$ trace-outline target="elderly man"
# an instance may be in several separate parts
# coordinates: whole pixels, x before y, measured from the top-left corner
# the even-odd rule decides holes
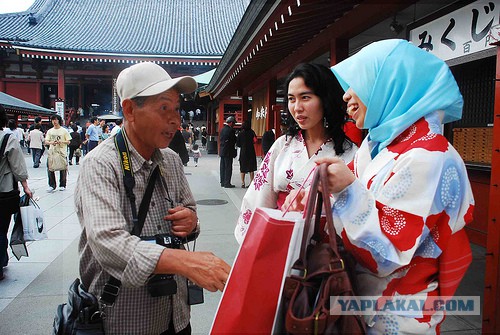
[[[182,245],[177,249],[158,244],[158,238],[176,236],[182,238],[199,229],[195,203],[185,176],[181,160],[175,152],[167,148],[179,125],[179,94],[193,92],[196,88],[196,81],[190,77],[171,78],[163,68],[153,63],[138,63],[119,73],[116,84],[124,115],[124,127],[114,138],[123,138],[128,148],[127,159],[122,161],[123,149],[119,153],[114,141],[105,141],[88,154],[82,164],[75,194],[75,202],[79,219],[83,229],[80,240],[80,273],[83,284],[96,296],[100,296],[110,275],[122,281],[114,306],[105,308],[105,332],[111,334],[191,334],[190,311],[187,301],[187,279],[211,291],[223,290],[230,268],[224,261],[208,252],[191,252],[184,250]],[[150,205],[140,237],[130,234],[134,227],[132,205],[127,195],[123,177],[126,168],[132,170],[135,183],[133,190],[138,209],[150,178],[159,167],[158,179],[154,183]],[[173,278],[158,282],[153,282],[152,278],[159,278],[158,274],[174,274]],[[172,291],[172,279],[177,288]],[[158,292],[152,290],[154,284]]]

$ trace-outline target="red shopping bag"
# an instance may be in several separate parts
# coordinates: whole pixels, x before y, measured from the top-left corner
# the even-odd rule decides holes
[[[211,330],[211,334],[271,334],[281,294],[283,281],[285,275],[290,242],[296,221],[302,221],[302,214],[297,212],[293,213],[287,213],[283,218],[283,213],[278,210],[263,208],[257,208],[252,217],[250,225],[245,238],[239,250],[235,260],[219,305]]]

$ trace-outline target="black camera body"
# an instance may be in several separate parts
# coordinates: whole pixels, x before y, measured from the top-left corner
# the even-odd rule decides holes
[[[153,297],[169,296],[177,293],[177,284],[175,280],[174,275],[170,274],[158,274],[151,277],[147,283],[147,287],[149,294]]]
[[[162,297],[175,294],[177,293],[177,283],[175,280],[174,275],[170,274],[158,274],[151,277],[147,283],[147,287],[149,294],[153,297]],[[185,238],[182,238],[171,234],[165,233],[167,234],[157,234],[153,237],[144,237],[141,239],[148,241],[154,242],[167,248],[174,249],[180,249],[182,244],[186,243],[195,239],[198,234],[192,234]]]
[[[156,243],[157,244],[173,249],[180,249],[180,247],[184,242],[185,244],[185,239],[183,239],[171,234],[166,233],[164,234],[159,234],[155,235],[155,239]]]

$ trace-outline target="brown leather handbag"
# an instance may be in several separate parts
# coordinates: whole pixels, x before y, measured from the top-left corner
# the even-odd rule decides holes
[[[366,334],[366,324],[360,315],[337,315],[340,313],[331,312],[330,297],[339,296],[349,297],[355,295],[347,269],[348,263],[348,257],[342,257],[344,253],[342,246],[340,252],[337,238],[334,227],[329,195],[324,197],[318,190],[319,183],[327,185],[327,164],[318,166],[313,179],[306,209],[306,216],[304,230],[299,259],[292,265],[291,275],[286,278],[283,292],[284,320],[286,332],[290,334]],[[326,224],[328,235],[323,234],[320,221],[323,204],[326,212]],[[311,229],[315,232],[309,238]],[[315,214],[313,223],[313,211]]]

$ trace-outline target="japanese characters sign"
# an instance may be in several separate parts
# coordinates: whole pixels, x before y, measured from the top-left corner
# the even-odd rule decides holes
[[[474,53],[492,48],[489,34],[491,27],[499,24],[500,4],[500,0],[480,0],[463,7],[437,19],[420,26],[409,31],[409,39],[412,43],[444,60],[448,60]]]
[[[65,117],[64,108],[64,101],[56,101],[55,104],[55,112],[59,115],[60,115],[63,121],[64,121]]]

